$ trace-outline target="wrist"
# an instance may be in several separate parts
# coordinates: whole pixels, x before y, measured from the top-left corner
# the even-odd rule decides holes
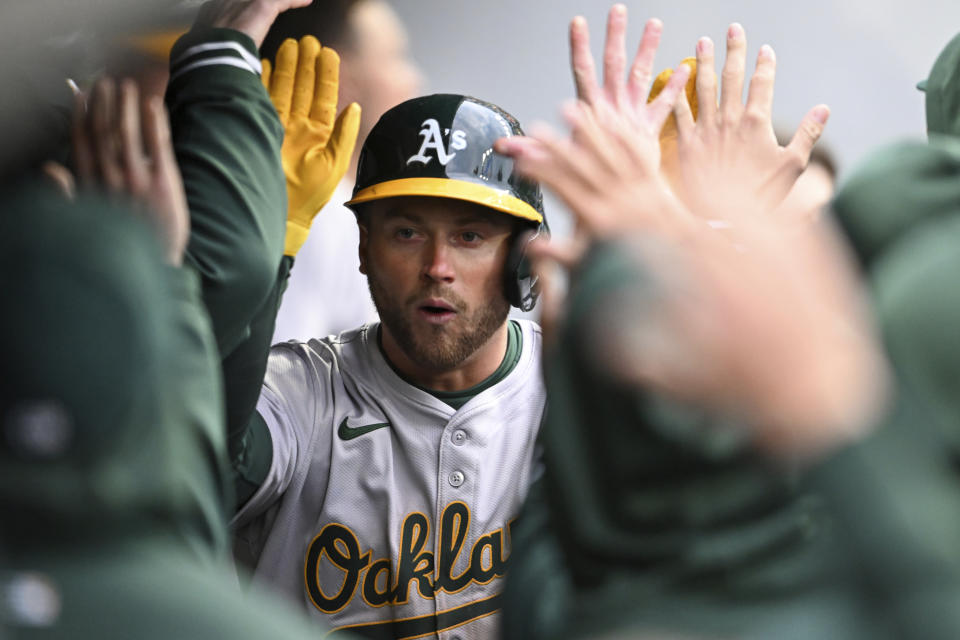
[[[309,224],[305,225],[288,219],[286,226],[286,231],[284,247],[284,255],[294,257],[298,252],[305,242],[308,236],[310,228]]]

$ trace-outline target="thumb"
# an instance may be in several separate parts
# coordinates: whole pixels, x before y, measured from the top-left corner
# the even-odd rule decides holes
[[[812,109],[806,114],[788,146],[797,158],[803,159],[802,166],[806,166],[808,160],[814,146],[822,134],[830,114],[829,106],[819,105]]]
[[[356,141],[358,135],[361,111],[360,105],[354,102],[347,106],[340,114],[335,123],[327,148],[335,158],[338,165],[347,166],[354,150]]]

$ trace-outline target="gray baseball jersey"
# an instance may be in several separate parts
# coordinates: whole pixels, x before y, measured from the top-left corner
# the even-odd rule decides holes
[[[541,332],[536,324],[521,320],[522,352],[514,369],[501,381],[477,395],[457,410],[400,378],[380,353],[375,324],[322,340],[277,345],[272,350],[258,408],[273,438],[273,459],[267,480],[238,515],[239,543],[255,550],[255,575],[295,599],[301,599],[309,611],[334,628],[351,627],[369,637],[406,638],[436,636],[445,639],[495,637],[500,594],[511,547],[510,527],[537,472],[534,449],[546,399],[540,368]]]

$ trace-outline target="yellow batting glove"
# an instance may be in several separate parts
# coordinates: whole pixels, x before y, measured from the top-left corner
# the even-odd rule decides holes
[[[262,79],[286,132],[282,148],[282,164],[286,178],[288,202],[285,255],[295,256],[305,241],[314,217],[329,200],[348,167],[357,137],[361,110],[354,102],[336,116],[339,74],[339,55],[332,49],[323,46],[312,36],[305,36],[298,42],[288,38],[279,48],[275,66],[264,60]]]
[[[677,139],[678,135],[676,117],[671,113],[668,119],[664,124],[660,134],[661,162],[661,170],[675,191],[679,188]],[[689,66],[691,72],[685,88],[686,97],[695,121],[698,115],[698,102],[696,88],[696,77],[697,65],[695,57],[687,57],[680,62]],[[659,73],[653,82],[648,99],[648,103],[653,101],[663,90],[673,73],[673,69],[669,68]]]

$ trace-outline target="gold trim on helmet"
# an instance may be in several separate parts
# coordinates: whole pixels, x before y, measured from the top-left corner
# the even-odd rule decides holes
[[[528,203],[518,198],[487,186],[456,179],[420,177],[391,180],[367,187],[358,192],[351,200],[345,203],[348,206],[398,196],[427,196],[449,198],[473,202],[538,224],[543,222],[543,215]]]

